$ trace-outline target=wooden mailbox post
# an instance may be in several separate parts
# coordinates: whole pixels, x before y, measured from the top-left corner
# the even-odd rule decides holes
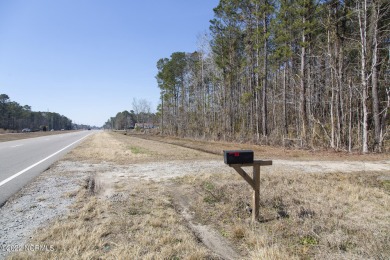
[[[224,151],[225,161],[231,167],[235,169],[253,189],[252,208],[252,220],[253,224],[259,217],[260,199],[260,166],[268,166],[272,165],[272,160],[253,160],[253,151],[244,151],[238,150],[236,151]],[[248,156],[244,156],[244,161],[243,159],[241,164],[239,157],[241,152],[248,153],[252,152],[252,161],[249,157],[248,161]],[[243,170],[242,167],[253,167],[253,173],[252,177]],[[238,159],[232,160],[235,163],[230,163],[229,159],[225,158],[230,155],[234,156]]]

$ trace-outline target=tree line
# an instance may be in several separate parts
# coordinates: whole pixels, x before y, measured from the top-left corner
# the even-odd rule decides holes
[[[214,19],[210,21],[210,32],[201,38],[198,50],[191,53],[175,52],[168,58],[160,59],[157,63],[158,73],[156,77],[161,94],[161,103],[158,108],[163,133],[174,135],[275,144],[299,141],[304,147],[330,147],[337,150],[359,150],[363,152],[389,150],[390,70],[390,2],[386,0],[277,0],[221,0],[214,10]]]
[[[157,120],[156,114],[152,113],[150,103],[146,99],[142,99],[138,100],[134,98],[132,102],[132,109],[129,111],[125,110],[117,113],[115,117],[112,117],[106,121],[103,127],[105,129],[113,129],[120,130],[131,129],[135,128],[136,123],[152,125],[156,124]]]
[[[31,107],[27,105],[23,106],[16,102],[11,100],[9,96],[5,94],[0,94],[0,128],[6,130],[10,130],[19,131],[25,128],[31,129],[31,131],[50,130],[52,129],[57,130],[65,129],[63,130],[72,130],[72,121],[68,118],[64,116],[57,113],[49,112],[37,112],[31,111]]]

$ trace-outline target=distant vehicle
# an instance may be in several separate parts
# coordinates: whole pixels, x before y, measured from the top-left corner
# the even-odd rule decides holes
[[[61,129],[61,131],[64,131],[66,129]]]
[[[22,129],[22,132],[28,133],[26,132],[31,132],[31,129],[27,128],[23,128],[25,129]]]
[[[52,131],[54,131],[54,129],[49,130]]]
[[[91,128],[88,128],[88,130],[91,130]]]

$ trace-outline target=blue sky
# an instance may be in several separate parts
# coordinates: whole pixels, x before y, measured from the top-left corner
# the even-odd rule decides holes
[[[12,100],[22,105],[31,105],[33,111],[47,111],[56,112],[66,116],[74,122],[100,126],[110,117],[124,110],[130,110],[133,98],[149,100],[154,111],[159,101],[159,91],[155,77],[157,73],[156,64],[160,58],[168,57],[175,51],[191,52],[197,50],[197,35],[208,32],[209,22],[213,17],[213,8],[218,5],[218,0],[63,0],[0,0],[0,94],[8,94]]]

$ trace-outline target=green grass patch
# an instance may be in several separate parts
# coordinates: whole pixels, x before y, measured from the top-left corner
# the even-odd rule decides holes
[[[390,180],[384,180],[383,182],[382,180],[382,185],[384,189],[386,192],[390,192]]]
[[[136,146],[130,146],[129,148],[132,153],[135,154],[148,154],[149,152],[149,151],[143,148]]]
[[[203,201],[209,204],[214,204],[218,202],[219,202],[218,198],[217,198],[213,196],[206,196],[206,198],[205,196],[203,200],[205,200]]]
[[[212,191],[216,188],[215,187],[213,183],[208,181],[204,181],[203,184],[203,188],[208,191]]]
[[[318,240],[315,237],[311,236],[305,236],[300,239],[300,244],[303,245],[316,245],[318,244]]]

